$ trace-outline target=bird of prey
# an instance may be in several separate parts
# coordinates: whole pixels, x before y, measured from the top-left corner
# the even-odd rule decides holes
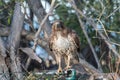
[[[62,62],[62,60],[60,59],[64,58],[66,66],[65,69],[67,69],[71,68],[71,62],[75,61],[79,62],[78,51],[79,53],[80,47],[79,38],[75,31],[66,27],[65,26],[63,22],[59,20],[57,20],[53,23],[52,27],[52,31],[49,41],[49,46],[50,50],[54,53],[56,60],[56,61],[58,65],[58,70],[56,71],[61,72],[62,70],[61,64]]]

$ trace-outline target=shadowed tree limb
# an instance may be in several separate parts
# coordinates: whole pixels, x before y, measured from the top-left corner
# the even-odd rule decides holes
[[[10,77],[7,65],[6,64],[5,59],[7,55],[6,54],[6,49],[5,49],[3,41],[2,41],[0,37],[0,80],[9,80],[10,78]]]
[[[8,47],[7,47],[9,51],[10,61],[12,63],[9,64],[10,68],[10,71],[12,75],[11,74],[11,79],[13,80],[17,80],[18,79],[23,80],[23,74],[20,72],[22,72],[20,64],[19,56],[17,56],[17,51],[15,50],[17,50],[19,46],[21,33],[24,20],[24,15],[21,11],[21,8],[20,3],[17,2],[15,6],[13,17],[13,18],[10,31],[10,35],[8,37]]]

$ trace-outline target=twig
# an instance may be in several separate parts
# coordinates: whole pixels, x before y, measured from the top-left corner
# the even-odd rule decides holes
[[[112,41],[110,41],[108,42],[114,45],[119,46],[120,46],[120,44]],[[91,38],[95,38],[103,40],[105,40],[99,37],[93,37]],[[107,40],[107,39],[106,38],[106,40]]]
[[[118,8],[114,10],[111,14],[106,17],[106,19],[110,17],[112,15],[118,10],[120,9],[120,5]]]
[[[97,56],[95,51],[89,38],[87,34],[87,33],[84,28],[86,26],[84,26],[82,21],[81,21],[80,17],[76,9],[75,9],[76,11],[77,13],[76,14],[78,18],[80,25],[86,38],[90,47],[92,51],[96,61],[98,66],[98,68],[102,73],[102,68],[100,64]],[[73,2],[72,6],[74,6],[74,9],[76,7],[77,8],[75,4]]]
[[[55,0],[52,0],[51,6],[49,11],[46,15],[44,19],[43,19],[39,28],[35,35],[34,43],[33,48],[34,51],[35,49],[37,44],[38,38],[42,28],[44,25],[49,15],[51,15],[51,11],[52,12],[54,8]]]
[[[118,31],[106,30],[108,32],[113,32],[119,34],[120,34],[120,31]]]
[[[104,32],[108,39],[109,39],[107,32],[103,24],[100,19],[98,19],[98,23],[99,21],[101,25],[104,31]]]

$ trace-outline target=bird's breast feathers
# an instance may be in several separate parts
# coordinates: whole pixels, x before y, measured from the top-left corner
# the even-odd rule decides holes
[[[68,39],[61,36],[59,36],[56,40],[55,42],[55,46],[59,48],[66,49],[70,47],[70,41]]]
[[[62,50],[66,50],[69,49],[73,47],[73,42],[68,38],[70,37],[64,37],[60,35],[56,37],[58,38],[56,39],[55,40],[55,44],[54,42],[55,48],[57,48]]]

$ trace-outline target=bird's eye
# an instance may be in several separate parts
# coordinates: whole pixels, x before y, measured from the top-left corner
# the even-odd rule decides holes
[[[57,26],[59,29],[61,26],[61,24],[58,23]]]

